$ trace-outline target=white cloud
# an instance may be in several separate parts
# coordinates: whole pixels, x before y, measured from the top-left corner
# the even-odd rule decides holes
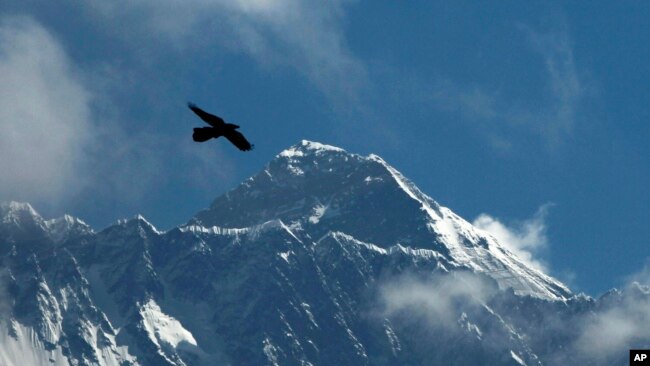
[[[485,213],[481,214],[473,221],[473,225],[478,228],[486,231],[496,238],[498,242],[516,255],[527,264],[545,272],[547,268],[543,261],[539,259],[539,254],[547,248],[548,244],[545,221],[550,204],[545,204],[539,208],[532,218],[507,225],[497,219]]]
[[[124,131],[117,122],[121,117],[118,109],[105,94],[99,70],[89,73],[84,72],[68,56],[53,34],[30,17],[5,17],[0,19],[0,157],[0,201],[17,200],[30,202],[47,210],[68,210],[76,204],[88,208],[88,202],[92,202],[92,210],[101,210],[103,206],[109,207],[113,215],[115,210],[137,210],[140,202],[176,176],[184,176],[190,170],[193,178],[187,185],[194,187],[198,179],[205,186],[207,168],[205,158],[196,164],[197,151],[184,149],[182,144],[191,140],[172,140],[150,131]],[[176,163],[177,169],[164,169],[172,156],[195,161],[192,165]],[[232,172],[232,166],[220,156],[221,166],[229,167],[225,172]]]
[[[650,296],[650,288],[640,285],[636,282],[631,282],[613,304],[606,304],[602,310],[586,315],[580,325],[580,331],[574,345],[579,353],[595,359],[600,359],[606,357],[616,357],[624,353],[628,350],[639,346],[650,339]]]
[[[522,25],[528,35],[530,41],[534,48],[543,58],[548,78],[549,87],[553,100],[549,115],[544,116],[538,122],[538,130],[543,134],[550,145],[556,145],[570,135],[573,130],[575,123],[577,105],[584,94],[585,90],[579,77],[575,65],[572,46],[566,31],[558,31],[546,33],[540,33]]]
[[[143,45],[150,44],[152,40],[163,41],[180,49],[194,49],[207,52],[216,45],[224,45],[238,52],[243,52],[254,58],[262,67],[272,67],[278,65],[290,65],[327,95],[336,100],[354,99],[359,88],[365,83],[366,73],[365,67],[347,48],[342,29],[343,1],[314,1],[280,0],[276,1],[258,0],[179,1],[173,0],[131,2],[125,1],[106,2],[97,0],[90,3],[90,8],[103,19],[107,27],[114,28],[115,20],[119,21],[125,38],[144,37]]]
[[[646,259],[643,269],[627,277],[627,283],[632,283],[636,282],[646,286],[650,286],[650,257]]]
[[[476,315],[482,306],[486,305],[495,312],[499,320],[508,322],[506,327],[521,328],[518,332],[529,338],[532,349],[551,364],[561,364],[581,362],[585,364],[613,364],[625,358],[630,348],[644,348],[650,338],[650,288],[635,281],[628,283],[622,291],[614,291],[603,296],[595,302],[588,303],[584,298],[578,297],[578,303],[569,303],[570,309],[560,309],[540,299],[540,307],[529,312],[525,308],[512,311],[513,304],[523,305],[516,297],[505,301],[502,296],[497,296],[501,291],[496,286],[480,276],[466,272],[454,272],[447,274],[437,274],[427,276],[401,275],[379,285],[380,316],[394,320],[420,324],[434,331],[442,328],[448,334],[464,329],[462,322],[463,313],[474,314],[469,317],[479,324],[485,324],[486,319]],[[480,329],[489,341],[488,346],[497,347],[512,334],[495,332],[489,334],[490,328],[483,325]],[[632,277],[647,284],[650,280],[647,267]],[[548,339],[565,339],[562,347],[549,346]],[[535,321],[530,323],[529,316],[538,317],[542,311],[543,327],[539,327]]]
[[[457,320],[461,314],[458,305],[473,306],[484,304],[497,290],[495,286],[490,286],[485,280],[474,274],[462,272],[457,272],[452,274],[437,275],[424,279],[408,275],[404,275],[384,284],[380,288],[380,299],[383,306],[383,316],[393,316],[401,313],[408,314],[409,319],[414,314],[419,316],[426,320],[430,326],[439,327],[444,327],[451,330],[458,328]]]
[[[596,305],[582,312],[571,322],[564,325],[563,333],[571,334],[572,341],[568,344],[565,353],[585,359],[587,363],[606,360],[624,360],[629,349],[645,347],[650,339],[650,287],[650,263],[648,261],[642,270],[628,277],[621,290],[611,290],[599,298]],[[556,319],[555,324],[566,323],[566,319]]]
[[[29,18],[6,18],[0,18],[0,157],[0,199],[56,201],[78,189],[80,183],[76,178],[77,172],[83,164],[84,149],[88,146],[91,126],[88,122],[90,113],[89,104],[91,96],[80,80],[61,46],[48,31]]]
[[[532,50],[540,56],[543,62],[546,83],[538,100],[544,101],[532,105],[479,85],[460,85],[450,80],[440,80],[433,85],[432,99],[439,108],[457,113],[465,120],[476,123],[475,127],[482,131],[494,147],[505,150],[512,148],[516,143],[513,136],[517,131],[535,135],[551,151],[571,135],[576,124],[577,109],[587,90],[579,75],[575,64],[572,45],[568,33],[562,29],[545,33],[536,32],[529,27],[522,25],[518,28],[525,33]]]
[[[645,347],[650,339],[650,287],[635,281],[628,283],[622,291],[616,291],[606,294],[595,302],[588,303],[584,298],[577,297],[578,303],[569,303],[569,309],[558,308],[549,303],[539,300],[540,307],[529,312],[525,308],[512,311],[512,304],[523,305],[515,297],[505,301],[502,296],[497,296],[501,291],[493,284],[478,275],[466,272],[454,272],[447,274],[437,274],[427,276],[401,275],[379,285],[380,316],[393,320],[420,324],[434,331],[442,329],[448,334],[464,329],[462,322],[463,313],[475,315],[469,317],[479,324],[486,324],[484,319],[476,313],[483,305],[489,306],[489,312],[495,311],[499,320],[508,322],[507,328],[517,324],[514,329],[522,327],[518,332],[530,338],[528,344],[550,364],[563,364],[581,362],[585,364],[614,364],[625,358],[629,349]],[[494,332],[487,336],[490,327],[481,326],[480,330],[491,347],[500,345],[511,334]],[[630,278],[650,283],[647,267]],[[529,316],[539,317],[542,311],[543,327],[539,327],[535,321],[530,323]],[[548,339],[566,340],[561,347],[549,346]]]

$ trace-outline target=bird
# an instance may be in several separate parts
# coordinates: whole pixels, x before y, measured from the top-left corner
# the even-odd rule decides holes
[[[204,111],[192,102],[188,102],[188,107],[205,122],[212,127],[202,127],[193,129],[193,140],[197,142],[204,142],[213,138],[217,138],[223,136],[239,149],[242,151],[248,151],[252,150],[254,146],[239,131],[235,131],[241,127],[231,123],[226,123],[222,118]]]

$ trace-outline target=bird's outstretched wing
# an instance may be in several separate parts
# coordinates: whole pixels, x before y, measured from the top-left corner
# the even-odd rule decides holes
[[[251,145],[249,141],[239,132],[234,130],[233,130],[223,135],[225,136],[228,140],[238,148],[243,151],[248,151],[253,149],[254,145]]]
[[[188,107],[204,121],[214,127],[219,127],[224,125],[225,121],[221,118],[217,116],[204,111],[194,104],[192,102],[188,103]]]

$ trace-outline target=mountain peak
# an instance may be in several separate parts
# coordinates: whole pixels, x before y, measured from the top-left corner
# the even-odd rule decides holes
[[[40,216],[29,203],[23,202],[10,201],[6,202],[0,203],[0,213],[3,218],[10,216],[19,216],[26,215],[34,217]]]
[[[318,154],[324,152],[345,152],[345,150],[331,145],[323,144],[318,142],[306,140],[300,140],[302,141],[281,152],[278,156],[283,157],[289,157],[302,156],[312,154]]]
[[[231,191],[217,198],[209,208],[198,213],[188,224],[206,227],[237,228],[251,227],[273,220],[280,220],[302,239],[313,241],[331,231],[343,233],[359,241],[385,249],[398,246],[436,251],[451,267],[462,267],[490,275],[504,288],[514,288],[517,293],[552,299],[566,299],[571,292],[560,282],[525,264],[487,233],[480,230],[445,207],[441,206],[393,167],[377,155],[361,156],[330,145],[305,140],[283,151],[258,174],[248,179]]]
[[[0,223],[10,230],[28,231],[41,232],[45,231],[43,219],[29,203],[12,201],[8,202],[0,203]]]
[[[94,231],[90,226],[81,219],[65,214],[64,216],[44,221],[44,224],[51,238],[56,242],[61,242],[72,236],[81,235],[87,233],[93,233]]]
[[[52,219],[45,220],[29,203],[11,201],[9,202],[0,203],[0,222],[8,232],[12,233],[13,236],[29,235],[41,235],[59,243],[69,238],[79,236],[88,233],[92,233],[93,229],[83,221],[67,214],[61,217]],[[43,238],[39,236],[39,240]]]
[[[114,226],[129,228],[136,230],[143,235],[145,235],[142,229],[147,230],[152,232],[158,235],[162,234],[163,232],[159,230],[141,214],[136,214],[134,217],[128,218],[119,219]]]

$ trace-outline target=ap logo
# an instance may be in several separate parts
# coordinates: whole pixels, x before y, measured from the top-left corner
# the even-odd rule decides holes
[[[630,365],[638,366],[645,365],[650,365],[650,350],[630,350]]]

